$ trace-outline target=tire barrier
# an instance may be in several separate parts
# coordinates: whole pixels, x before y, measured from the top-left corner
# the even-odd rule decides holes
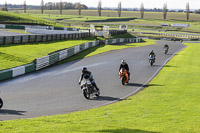
[[[112,44],[120,43],[124,42],[135,43],[141,42],[143,40],[140,38],[116,38],[118,39],[113,39],[105,40],[105,45]]]

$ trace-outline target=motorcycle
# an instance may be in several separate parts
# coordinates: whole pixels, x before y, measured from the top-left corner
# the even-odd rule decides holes
[[[3,101],[0,96],[0,110],[3,106]]]
[[[125,68],[121,68],[119,72],[119,76],[121,80],[122,84],[123,85],[127,84],[129,80],[128,74],[126,69]]]
[[[151,66],[152,66],[155,61],[155,56],[154,55],[150,55],[149,58],[149,62]]]
[[[163,51],[166,55],[168,51],[168,48],[166,47],[164,47]]]
[[[90,99],[91,94],[93,96],[94,95],[98,97],[100,96],[100,91],[98,90],[97,92],[94,86],[92,84],[89,78],[89,76],[85,76],[81,82],[81,87],[83,94],[86,99]]]

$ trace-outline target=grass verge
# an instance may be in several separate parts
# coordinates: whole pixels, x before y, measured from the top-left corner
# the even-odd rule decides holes
[[[200,47],[199,43],[195,43],[191,44],[187,43],[187,48],[180,52],[167,64],[153,81],[152,80],[147,88],[135,95],[117,103],[89,110],[71,113],[63,115],[47,116],[37,118],[17,120],[5,121],[0,122],[0,132],[6,133],[7,132],[53,132],[86,133],[90,132],[101,133],[123,133],[121,132],[132,133],[136,132],[139,133],[175,132],[188,133],[196,133],[200,132],[200,107],[199,105],[200,101],[199,97],[200,93],[199,87],[200,85],[199,80],[200,68],[199,70],[200,60],[199,61],[200,52],[199,54]]]
[[[28,44],[20,45],[2,45],[0,48],[0,70],[11,68],[26,64],[30,63],[34,60],[41,57],[45,56],[52,52],[63,49],[67,48],[84,43],[91,41],[95,41],[93,40],[89,40],[71,40],[54,42],[47,43],[49,42],[43,43]]]

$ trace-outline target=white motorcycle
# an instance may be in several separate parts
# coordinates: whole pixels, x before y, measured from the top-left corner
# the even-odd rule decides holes
[[[149,62],[151,66],[152,66],[155,61],[155,56],[151,55],[149,57]]]
[[[166,55],[168,51],[168,48],[166,47],[164,47],[163,51]]]
[[[81,88],[83,92],[83,94],[86,99],[90,99],[91,94],[92,96],[95,95],[98,97],[100,96],[100,92],[98,89],[98,92],[92,84],[89,78],[89,76],[87,77],[85,76],[81,82]]]

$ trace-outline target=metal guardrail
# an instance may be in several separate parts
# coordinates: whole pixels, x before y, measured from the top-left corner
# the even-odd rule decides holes
[[[43,57],[36,59],[35,63],[36,65],[36,70],[40,70],[41,69],[49,66],[59,61],[69,57],[82,51],[89,48],[99,45],[99,40],[91,42],[90,42],[79,45],[69,48],[56,52],[53,53]]]

